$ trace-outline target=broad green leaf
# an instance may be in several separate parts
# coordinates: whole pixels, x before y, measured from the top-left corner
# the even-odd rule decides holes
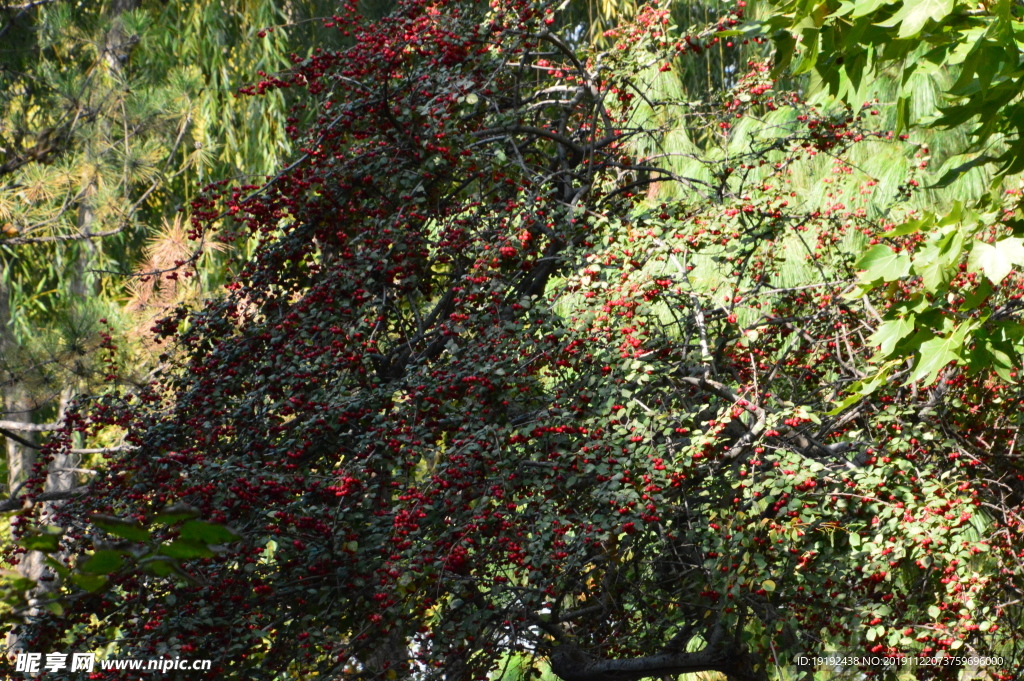
[[[976,289],[965,296],[965,300],[958,310],[962,312],[975,309],[992,293],[993,289],[988,280],[982,280]]]
[[[880,347],[876,357],[883,359],[890,355],[899,341],[913,332],[916,315],[912,314],[904,317],[885,321],[868,341]]]
[[[34,588],[38,585],[34,580],[23,577],[16,577],[18,578],[13,578],[6,582],[6,585],[10,587],[13,590],[19,592],[24,592]]]
[[[897,254],[887,246],[880,244],[873,247],[862,256],[855,265],[856,269],[864,270],[863,279],[869,281],[883,280],[888,282],[902,278],[909,273],[911,264],[910,258],[905,254]]]
[[[191,521],[182,526],[180,537],[185,540],[200,542],[206,544],[218,544],[232,542],[239,539],[239,535],[233,531],[221,525],[200,521]]]
[[[83,589],[90,592],[95,592],[99,590],[108,583],[108,579],[105,575],[83,574],[72,574],[70,580]]]
[[[916,266],[915,270],[921,277],[922,284],[927,292],[934,294],[944,287],[952,278],[955,273],[950,266],[937,259],[924,261],[920,266]]]
[[[27,550],[32,550],[44,552],[56,552],[59,548],[60,540],[60,536],[49,534],[43,535],[34,535],[25,537],[18,542],[23,547]]]
[[[119,552],[110,550],[101,550],[93,554],[81,567],[82,572],[97,574],[110,574],[117,571],[123,565],[123,558]]]
[[[836,403],[836,407],[826,413],[827,415],[832,416],[840,413],[849,407],[863,399],[863,395],[856,391],[842,400]],[[857,388],[856,384],[853,388]]]
[[[1024,264],[1024,240],[1014,237],[1000,240],[994,246],[977,240],[974,244],[968,259],[968,265],[971,271],[982,271],[992,283],[997,285],[1009,274],[1013,266]]]
[[[934,294],[943,287],[956,275],[964,241],[964,231],[954,226],[946,226],[940,234],[930,240],[913,258],[914,272],[922,277],[922,283],[927,291]]]
[[[791,74],[796,76],[810,71],[814,67],[817,62],[819,51],[819,31],[815,29],[810,29],[802,31],[801,52],[801,60]]]
[[[138,524],[133,522],[126,521],[120,518],[98,514],[93,514],[90,518],[91,522],[108,533],[131,541],[138,542],[148,541],[150,535],[149,531],[145,529]]]
[[[908,129],[913,125],[910,119],[910,100],[909,96],[904,96],[897,99],[896,114],[896,120],[895,133],[899,134]]]
[[[161,577],[167,576],[177,572],[177,568],[172,558],[164,556],[155,556],[140,563],[146,572]]]
[[[898,38],[905,39],[918,35],[929,19],[940,22],[952,12],[955,6],[955,0],[906,0],[900,10],[887,21],[878,25],[886,27],[891,27],[899,25]]]
[[[859,0],[853,4],[852,18],[857,18],[868,15],[874,12],[889,3],[889,0]]]
[[[960,353],[963,347],[966,334],[973,326],[968,323],[963,323],[947,336],[938,336],[921,344],[919,351],[919,359],[909,380],[911,382],[924,378],[924,384],[929,385],[934,381],[938,373],[950,362],[960,359]]]
[[[1015,382],[1012,372],[1015,367],[1011,354],[1014,354],[1009,343],[1003,342],[995,342],[983,331],[975,335],[975,345],[967,359],[970,372],[974,374],[993,371],[1009,384]]]
[[[786,69],[791,61],[796,44],[795,37],[788,31],[784,30],[780,30],[771,36],[776,48],[773,60],[774,65],[770,75],[773,78],[780,76]]]
[[[979,167],[994,162],[996,158],[988,155],[982,154],[947,171],[935,184],[928,188],[936,189],[945,188],[954,182],[960,177],[975,167]]]
[[[774,581],[770,580],[765,580],[762,584],[763,589],[768,592],[774,592],[776,589],[776,585]]]
[[[939,226],[949,225],[957,223],[964,219],[964,206],[962,200],[955,200],[949,212],[938,221]]]

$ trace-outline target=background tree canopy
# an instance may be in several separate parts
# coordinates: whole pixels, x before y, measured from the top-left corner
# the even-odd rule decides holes
[[[160,250],[133,251],[153,282],[184,274],[226,284],[222,294],[164,299],[162,317],[135,338],[109,321],[89,355],[108,375],[103,387],[67,396],[54,430],[37,455],[0,507],[14,512],[6,616],[13,644],[23,651],[100,651],[113,658],[181,657],[214,660],[208,678],[515,679],[542,676],[570,681],[623,681],[698,673],[738,681],[799,678],[1012,679],[1021,676],[1021,481],[1017,450],[1023,252],[1012,97],[998,101],[994,128],[976,107],[1011,73],[1014,12],[883,4],[556,6],[524,0],[408,2],[389,13],[348,4],[317,20],[302,53],[243,87],[231,110],[277,101],[287,160],[257,144],[275,170],[260,180],[223,178],[196,194],[161,181],[169,196],[188,201],[190,222],[176,222],[187,256],[160,262]],[[949,103],[940,131],[908,128],[929,110]],[[978,30],[1006,49],[968,68],[970,49],[989,50]],[[104,150],[136,148],[107,122]],[[859,656],[838,667],[800,659],[829,653]],[[210,253],[238,253],[229,276]],[[19,225],[3,248],[30,245]],[[131,365],[153,374],[121,380]],[[133,348],[158,347],[148,361]]]

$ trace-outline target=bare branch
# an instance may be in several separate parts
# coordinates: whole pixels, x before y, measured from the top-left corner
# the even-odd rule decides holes
[[[56,430],[60,427],[60,423],[47,423],[43,424],[27,423],[4,420],[0,422],[0,429],[14,431],[37,432],[47,432]]]
[[[41,493],[30,500],[15,497],[0,501],[0,513],[7,512],[24,508],[26,504],[31,504],[43,502],[66,500],[84,495],[91,488],[88,486],[81,486],[68,490]]]

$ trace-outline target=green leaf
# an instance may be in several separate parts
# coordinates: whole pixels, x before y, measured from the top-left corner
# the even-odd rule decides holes
[[[49,534],[44,535],[34,535],[25,537],[18,542],[21,546],[30,551],[39,551],[48,553],[58,551],[60,542],[60,536]]]
[[[161,546],[159,550],[160,554],[179,559],[188,559],[212,557],[214,554],[204,543],[182,539],[180,539]]]
[[[870,338],[869,343],[881,346],[876,357],[883,359],[887,358],[893,351],[897,343],[906,336],[913,332],[916,315],[911,314],[904,317],[885,321]]]
[[[772,35],[772,39],[775,44],[776,48],[773,60],[774,64],[773,68],[770,74],[771,78],[777,78],[783,73],[791,62],[796,43],[794,36],[789,31],[779,30]]]
[[[896,115],[896,119],[895,134],[899,134],[911,127],[910,112],[910,98],[907,96],[897,98]]]
[[[80,568],[83,572],[95,574],[110,574],[117,571],[123,565],[123,558],[119,552],[110,550],[101,550],[93,554]]]
[[[880,367],[875,375],[853,383],[849,388],[850,395],[838,403],[836,407],[826,414],[830,416],[835,416],[873,392],[886,382],[891,371],[901,362],[898,358],[889,361]]]
[[[809,29],[802,32],[801,51],[802,58],[791,74],[795,76],[808,72],[816,65],[819,52],[819,31],[816,29]]]
[[[206,544],[216,544],[227,543],[236,541],[241,537],[237,533],[221,525],[200,521],[190,521],[182,527],[180,535],[182,539],[189,540]]]
[[[951,280],[958,272],[958,266],[962,251],[965,231],[954,226],[945,226],[939,234],[929,240],[925,246],[916,253],[913,259],[914,272],[922,277],[922,283],[928,292],[935,294]]]
[[[155,556],[141,563],[146,572],[159,577],[163,577],[175,574],[179,571],[172,558],[163,556]]]
[[[947,284],[955,274],[952,268],[939,260],[926,260],[919,267],[915,267],[915,270],[921,277],[922,284],[928,293],[935,294]]]
[[[994,162],[996,158],[988,155],[982,154],[949,170],[934,184],[928,187],[932,189],[939,189],[947,187],[973,168],[985,165]]]
[[[776,589],[776,585],[774,581],[770,580],[765,580],[762,584],[763,589],[768,592],[774,592]]]
[[[72,574],[70,580],[83,589],[90,592],[95,592],[99,590],[108,583],[108,578],[103,575],[81,574]]]
[[[938,373],[950,362],[960,359],[960,353],[963,347],[966,334],[973,326],[968,323],[963,323],[947,336],[938,336],[921,344],[919,351],[919,360],[909,379],[910,383],[925,377],[924,384],[929,385],[934,381]]]
[[[150,537],[149,531],[140,526],[138,523],[127,521],[120,518],[98,514],[91,514],[90,519],[93,524],[110,534],[116,536],[126,539],[130,541],[139,542],[147,541]]]
[[[858,261],[854,267],[865,271],[863,278],[868,281],[893,281],[905,276],[909,273],[911,264],[910,258],[905,254],[897,254],[887,246],[879,244],[867,251]]]
[[[975,241],[968,260],[968,266],[973,271],[982,271],[993,284],[998,285],[1010,272],[1015,264],[1020,265],[1024,264],[1024,241],[1020,238],[1012,237],[999,241],[994,246],[980,241]]]
[[[1012,374],[1015,364],[1011,355],[1016,355],[1011,344],[991,337],[983,331],[975,335],[975,344],[967,359],[971,374],[994,372],[1009,383],[1015,382]]]
[[[889,0],[858,0],[854,5],[853,11],[851,15],[852,18],[858,18],[872,13],[889,3]]]
[[[900,10],[887,21],[878,25],[888,27],[899,25],[898,38],[904,39],[918,35],[929,19],[940,22],[952,12],[955,6],[955,0],[906,0]]]
[[[21,592],[27,591],[36,587],[37,583],[31,579],[23,577],[15,577],[6,582],[7,586],[14,591]]]

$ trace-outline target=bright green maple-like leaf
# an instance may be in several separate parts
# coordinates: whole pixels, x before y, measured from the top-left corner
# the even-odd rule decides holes
[[[927,291],[934,294],[954,276],[957,270],[957,265],[963,249],[964,234],[962,230],[947,227],[942,234],[928,241],[927,245],[914,256],[913,261],[915,273],[921,276],[923,285]]]
[[[934,338],[921,344],[919,351],[919,360],[909,380],[912,382],[925,377],[924,384],[929,385],[934,381],[937,375],[949,362],[960,359],[960,352],[964,344],[964,340],[968,332],[974,327],[969,323],[963,323],[947,336]]]
[[[880,279],[886,281],[894,281],[908,274],[911,266],[910,258],[905,254],[897,254],[889,247],[881,244],[875,246],[866,252],[857,262],[856,268],[865,270],[864,279],[871,282]]]
[[[897,343],[913,331],[916,315],[911,314],[902,318],[886,320],[870,338],[871,343],[880,346],[877,358],[884,359],[892,353]]]
[[[975,242],[971,251],[968,262],[970,269],[983,272],[993,284],[999,284],[1012,270],[1013,265],[1024,265],[1024,240],[1015,237],[1001,240],[994,245],[990,245],[981,241]]]
[[[899,25],[898,38],[903,39],[918,35],[929,19],[939,22],[952,13],[955,6],[955,0],[906,0],[900,10],[887,21],[878,25],[889,27]]]
[[[852,9],[851,18],[859,18],[873,13],[882,7],[889,3],[885,0],[861,0],[856,2],[844,3],[844,8],[848,7]]]

